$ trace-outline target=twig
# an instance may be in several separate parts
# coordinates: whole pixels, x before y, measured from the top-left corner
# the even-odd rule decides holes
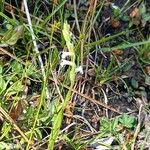
[[[12,54],[8,52],[8,51],[3,48],[0,47],[0,51],[1,51],[5,54],[9,56],[19,62],[24,65],[26,65],[23,61]]]
[[[83,97],[88,100],[103,107],[112,111],[116,113],[121,115],[123,113],[110,106],[105,104],[102,102],[96,100],[88,96],[86,96],[86,95],[81,93],[74,89],[71,89],[71,91],[77,94],[82,97]],[[70,87],[67,86],[63,84],[58,82],[58,84],[69,90],[70,90]],[[54,81],[50,76],[49,78],[50,80],[54,82]]]
[[[138,124],[135,131],[133,139],[133,142],[131,146],[131,150],[134,150],[135,146],[135,143],[138,135],[140,131],[142,121],[141,120],[141,114],[143,107],[143,106],[141,103],[139,110]]]

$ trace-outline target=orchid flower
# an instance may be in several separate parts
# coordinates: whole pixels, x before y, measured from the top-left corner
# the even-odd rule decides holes
[[[61,56],[62,58],[63,59],[64,59],[68,56],[73,56],[75,54],[72,52],[63,52]]]

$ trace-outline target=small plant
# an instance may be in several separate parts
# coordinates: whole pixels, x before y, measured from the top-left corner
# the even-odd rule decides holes
[[[136,121],[135,117],[127,115],[125,112],[121,117],[120,116],[118,120],[119,124],[120,124],[126,128],[129,129],[134,129],[136,126]]]
[[[62,68],[65,65],[69,65],[71,67],[69,71],[70,87],[70,88],[62,103],[60,103],[58,109],[57,107],[56,114],[54,116],[53,120],[54,120],[52,125],[53,125],[51,133],[49,139],[49,149],[52,150],[54,149],[54,145],[57,138],[58,138],[59,132],[62,122],[63,117],[63,113],[70,99],[71,99],[72,93],[71,89],[73,88],[75,80],[76,71],[77,67],[76,69],[75,59],[76,59],[75,55],[75,51],[74,46],[71,40],[72,39],[71,35],[70,28],[69,24],[66,21],[64,24],[63,31],[62,30],[63,34],[66,44],[67,48],[68,48],[68,52],[63,52],[61,66]],[[66,60],[67,55],[68,57],[69,55],[71,59],[70,61]]]
[[[124,136],[127,136],[125,135],[124,135],[123,131],[125,130],[129,131],[127,130],[133,131],[135,128],[137,124],[136,121],[135,117],[127,115],[125,112],[124,114],[118,117],[116,117],[112,120],[111,120],[107,118],[102,118],[100,122],[101,125],[100,130],[100,135],[103,135],[98,139],[105,138],[109,138],[107,139],[108,141],[110,137],[113,137],[113,141],[117,141],[118,143],[122,143],[122,140],[126,140],[121,138]],[[128,141],[126,141],[126,146],[130,145],[130,143],[132,140],[132,139]],[[110,143],[109,147],[111,145]]]
[[[16,26],[16,27],[9,30],[5,33],[4,34],[4,35],[1,39],[0,43],[0,47],[4,47],[11,46],[15,44],[16,44],[16,43],[19,39],[23,37],[23,25],[18,25],[20,26]]]
[[[150,49],[149,51],[150,44],[148,44],[150,43],[146,44],[140,47],[138,51],[138,56],[141,61],[145,64],[148,64],[149,66],[150,62]]]
[[[121,125],[128,129],[134,129],[134,128],[136,125],[136,121],[135,117],[127,115],[125,112],[124,114],[118,117],[117,117],[111,121],[108,119],[107,118],[103,118],[101,121],[101,126],[102,124],[101,130],[106,131],[108,130],[109,132],[111,131],[115,131],[117,129],[117,125]]]

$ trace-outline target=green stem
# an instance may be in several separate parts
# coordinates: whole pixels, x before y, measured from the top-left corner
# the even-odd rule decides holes
[[[70,28],[68,24],[66,23],[64,23],[64,26],[63,33],[66,43],[68,49],[70,53],[74,53],[73,54],[71,57],[71,61],[73,64],[71,67],[70,74],[69,72],[70,80],[70,87],[69,91],[68,91],[64,101],[61,105],[60,103],[61,107],[59,111],[58,109],[57,115],[56,113],[53,118],[54,120],[53,125],[49,139],[48,148],[49,150],[53,150],[55,145],[55,142],[59,134],[59,133],[63,119],[63,114],[66,107],[72,96],[72,91],[71,89],[73,88],[75,80],[75,71],[76,67],[75,60],[76,58],[75,57],[74,46],[72,42],[71,44],[71,35],[69,30]]]

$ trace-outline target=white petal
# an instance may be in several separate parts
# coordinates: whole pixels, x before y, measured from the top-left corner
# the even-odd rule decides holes
[[[67,56],[71,56],[75,54],[74,53],[68,52],[63,52],[61,57],[63,58],[61,59],[65,59]]]
[[[121,9],[113,3],[111,3],[112,8],[115,9]]]
[[[66,60],[64,60],[64,58],[60,64],[61,67],[64,67],[62,66],[68,65],[73,66],[75,64],[73,62]]]
[[[84,73],[83,70],[82,66],[80,66],[76,68],[76,73],[78,73],[78,72],[82,74]]]

